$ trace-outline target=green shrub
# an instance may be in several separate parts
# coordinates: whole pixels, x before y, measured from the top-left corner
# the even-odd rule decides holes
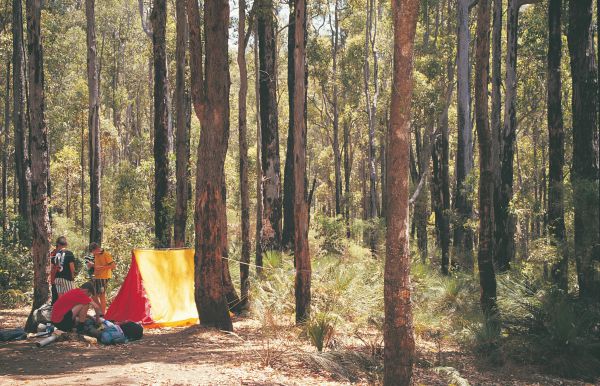
[[[317,312],[316,314],[312,315],[306,324],[306,332],[312,344],[316,347],[319,352],[322,352],[324,347],[327,347],[334,334],[336,319],[330,314],[323,312]]]
[[[346,239],[346,227],[342,216],[331,217],[319,214],[315,216],[314,223],[317,235],[322,241],[321,246],[326,253],[341,254],[344,250],[344,243]]]

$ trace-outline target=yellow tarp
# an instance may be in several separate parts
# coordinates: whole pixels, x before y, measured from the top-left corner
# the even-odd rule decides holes
[[[154,324],[144,327],[160,327],[189,325],[198,323],[198,315],[194,298],[194,249],[155,250],[141,249],[135,249],[133,252],[137,262],[145,292],[150,304],[150,312]]]

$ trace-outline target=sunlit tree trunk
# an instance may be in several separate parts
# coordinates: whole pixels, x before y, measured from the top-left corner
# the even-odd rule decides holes
[[[153,52],[154,82],[154,144],[153,148],[155,169],[154,174],[154,220],[155,245],[160,248],[166,248],[171,246],[171,225],[168,201],[169,197],[169,135],[168,112],[167,67],[166,58],[166,22],[167,0],[154,0],[151,16]]]
[[[334,15],[332,35],[331,39],[332,49],[332,77],[331,81],[333,84],[331,101],[333,122],[332,121],[333,137],[334,168],[335,182],[335,212],[336,216],[341,215],[343,203],[342,196],[341,158],[339,142],[339,119],[338,86],[338,63],[339,41],[339,0],[336,0],[334,4]]]
[[[454,229],[453,246],[460,265],[469,270],[473,268],[473,233],[468,224],[473,215],[473,205],[470,198],[472,190],[472,184],[469,180],[473,167],[473,135],[471,121],[471,103],[469,49],[470,44],[469,21],[469,11],[472,0],[458,0],[457,7],[458,11],[457,52],[457,110],[458,129],[456,163],[456,181],[454,207],[457,213],[457,218]]]
[[[204,76],[202,62],[202,42],[200,30],[200,14],[196,0],[187,0],[187,8],[190,38],[190,57],[192,98],[195,112],[201,124],[201,135],[199,144],[196,175],[195,228],[195,298],[201,324],[229,331],[233,330],[223,284],[223,258],[226,253],[223,249],[227,231],[224,227],[223,214],[226,210],[226,204],[223,192],[224,180],[224,166],[229,134],[229,82],[228,49],[229,5],[228,0],[212,0],[204,3],[204,12],[205,48],[210,54],[206,56],[206,80]]]
[[[394,51],[393,76],[387,158],[387,206],[386,255],[384,277],[384,299],[385,309],[384,332],[384,385],[397,385],[406,386],[411,384],[415,350],[412,314],[410,273],[409,222],[409,169],[411,105],[413,86],[412,76],[413,62],[413,49],[418,13],[419,0],[392,0],[392,13],[394,29]]]
[[[176,121],[176,207],[174,221],[174,247],[184,247],[186,243],[186,231],[188,204],[189,164],[189,153],[190,141],[188,129],[188,114],[191,110],[187,107],[189,102],[188,89],[185,84],[186,72],[187,25],[186,8],[185,0],[176,0],[176,78],[175,99]]]
[[[498,310],[496,302],[496,281],[493,261],[494,243],[494,178],[492,144],[493,140],[489,122],[488,107],[489,60],[490,52],[490,0],[479,0],[478,4],[476,44],[475,95],[475,116],[479,147],[480,169],[479,192],[479,238],[478,263],[481,292],[481,305],[486,320],[492,328],[498,329]]]
[[[363,76],[367,115],[368,121],[368,169],[369,189],[367,207],[367,219],[374,219],[378,217],[378,210],[376,184],[377,178],[376,172],[375,151],[375,132],[377,105],[379,91],[378,74],[378,53],[375,44],[377,33],[377,17],[375,0],[367,0],[366,6],[365,51]],[[376,248],[376,235],[374,229],[370,229],[368,237],[368,242],[371,249],[374,252]],[[373,65],[373,69],[371,74],[370,61],[368,56],[372,55]],[[371,80],[373,83],[373,94],[371,91]]]
[[[258,39],[257,28],[255,28],[254,35],[255,35],[254,50],[255,84],[256,137],[256,195],[257,199],[256,208],[256,224],[255,247],[255,261],[257,276],[262,276],[262,264],[263,259],[262,254],[263,252],[261,236],[263,213],[263,203],[262,199],[263,195],[262,190],[262,179],[263,177],[261,159],[261,143],[262,145],[261,132],[260,103],[259,95],[260,91],[259,60],[258,47],[257,43]]]
[[[248,73],[246,59],[246,0],[240,0],[238,5],[239,9],[238,30],[238,45],[237,62],[239,67],[240,77],[240,86],[238,94],[238,125],[239,135],[238,139],[239,145],[239,168],[240,190],[241,212],[240,214],[242,247],[240,261],[240,295],[241,299],[240,308],[246,308],[249,301],[249,280],[250,246],[250,221],[248,169],[247,115]]]
[[[37,325],[33,319],[33,312],[47,301],[49,293],[48,273],[48,259],[50,228],[48,208],[49,145],[48,140],[48,129],[45,119],[44,75],[41,30],[41,16],[42,0],[27,0],[26,5],[28,40],[29,92],[31,133],[30,131],[32,184],[32,205],[31,209],[32,219],[32,249],[34,277],[33,283],[34,287],[32,310],[27,320],[26,330],[32,332],[36,330]]]
[[[569,49],[572,79],[573,163],[571,173],[571,183],[573,187],[575,256],[580,297],[598,300],[600,293],[600,282],[598,270],[594,262],[594,248],[597,248],[599,227],[598,206],[598,146],[597,113],[598,89],[594,51],[592,26],[593,4],[592,0],[569,0],[569,9],[568,45]]]
[[[294,0],[294,45],[293,49],[294,57],[294,91],[293,95],[294,105],[294,226],[295,233],[294,238],[294,255],[296,268],[295,285],[296,311],[296,323],[302,323],[310,317],[311,293],[311,263],[308,240],[308,228],[309,224],[308,213],[308,206],[306,190],[306,117],[305,113],[306,105],[306,89],[305,76],[306,68],[305,64],[306,58],[306,0]]]
[[[20,219],[19,234],[19,238],[25,245],[29,244],[31,236],[30,232],[31,224],[31,174],[29,158],[29,143],[26,120],[25,80],[25,69],[23,37],[23,25],[22,0],[13,0],[12,16],[13,52],[13,120],[15,148],[14,156],[15,162],[15,172],[16,182],[18,186],[18,212]]]
[[[259,42],[260,80],[260,98],[261,136],[262,144],[261,148],[263,179],[263,214],[261,235],[262,247],[266,250],[272,249],[276,250],[281,248],[282,218],[281,175],[280,167],[278,121],[276,85],[276,52],[274,7],[272,0],[258,0],[260,4],[257,10],[257,22]]]
[[[100,109],[99,94],[99,74],[97,56],[95,25],[95,0],[86,0],[87,40],[87,65],[89,104],[88,109],[89,160],[91,221],[90,226],[90,242],[102,243],[103,231],[102,211],[101,198],[101,150],[99,118]]]

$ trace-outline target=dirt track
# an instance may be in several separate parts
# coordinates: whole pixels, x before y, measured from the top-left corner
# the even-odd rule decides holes
[[[83,341],[57,342],[43,349],[36,348],[32,340],[0,343],[0,385],[227,385],[341,385],[350,383],[337,381],[331,374],[309,367],[300,357],[316,351],[303,340],[298,339],[299,331],[291,327],[265,338],[257,321],[241,319],[234,321],[235,336],[197,326],[181,328],[146,330],[144,338],[140,341],[114,346],[105,346]],[[445,365],[454,366],[471,385],[584,385],[580,382],[566,380],[539,374],[538,369],[508,364],[500,368],[481,367],[474,356],[458,351],[456,347],[445,347],[443,353]],[[416,385],[449,385],[449,377],[436,373],[432,364],[438,354],[434,343],[418,339],[418,359],[414,379]],[[0,310],[0,328],[9,328],[23,325],[27,315],[27,309]],[[354,384],[380,383],[366,377]]]

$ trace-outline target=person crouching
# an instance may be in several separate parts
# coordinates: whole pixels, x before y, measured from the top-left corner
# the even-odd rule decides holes
[[[87,315],[90,306],[94,308],[96,322],[100,323],[100,319],[103,315],[101,307],[95,302],[91,298],[95,293],[93,284],[89,282],[83,284],[80,288],[76,288],[69,291],[60,296],[52,308],[51,320],[55,327],[60,330],[66,332],[70,332],[74,329],[82,333]]]

